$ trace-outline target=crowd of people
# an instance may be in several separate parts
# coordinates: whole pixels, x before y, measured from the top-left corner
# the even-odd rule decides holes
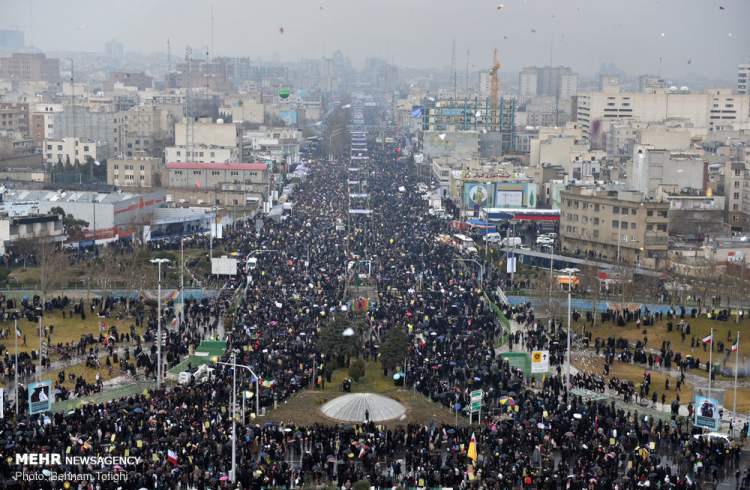
[[[366,279],[377,286],[377,300],[366,304],[361,354],[374,358],[389,329],[403,329],[410,339],[404,363],[406,386],[463,415],[471,391],[482,388],[486,410],[480,426],[454,425],[334,424],[302,426],[293,423],[262,423],[263,418],[237,423],[237,484],[229,484],[232,455],[232,370],[226,367],[217,368],[215,382],[158,389],[106,403],[83,405],[69,412],[2,420],[5,454],[52,452],[75,455],[126,454],[143,458],[136,466],[120,468],[128,480],[110,484],[115,488],[263,488],[326,484],[347,488],[364,478],[377,487],[541,488],[701,488],[701,481],[717,481],[732,476],[745,487],[749,478],[740,472],[740,448],[721,439],[695,437],[685,420],[660,421],[601,402],[585,401],[566,392],[561,367],[565,355],[566,335],[561,322],[538,323],[530,306],[498,305],[506,315],[531,326],[519,337],[503,331],[492,306],[496,296],[485,294],[505,282],[505,274],[488,275],[480,283],[478,271],[452,246],[435,239],[447,230],[446,222],[430,215],[407,166],[374,159],[361,170],[367,183],[369,215],[348,216],[347,164],[339,163],[318,164],[296,190],[294,211],[278,220],[265,218],[261,232],[252,223],[239,223],[227,232],[224,245],[258,261],[241,265],[241,276],[230,281],[216,300],[190,303],[166,344],[165,362],[173,366],[203,338],[217,331],[221,317],[237,296],[239,305],[227,330],[227,362],[232,352],[238,364],[248,365],[260,377],[238,376],[238,390],[254,392],[258,384],[261,407],[267,408],[330,375],[337,361],[320,353],[317,334],[335,317],[354,315],[347,293],[357,261],[369,260],[372,276]],[[498,355],[496,347],[505,337],[512,344],[551,350],[553,373],[534,384]],[[5,458],[0,463],[0,476],[13,488],[45,488],[11,480],[16,471],[33,471]],[[578,382],[599,388],[603,380],[583,377]],[[143,319],[147,333],[154,334],[154,317]],[[107,468],[69,467],[69,472],[90,472]],[[153,343],[146,356],[150,366],[154,360]]]

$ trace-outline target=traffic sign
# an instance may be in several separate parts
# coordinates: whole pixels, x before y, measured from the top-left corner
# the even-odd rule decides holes
[[[470,393],[470,397],[472,401],[481,401],[483,395],[483,391],[481,390],[475,390]]]
[[[482,407],[481,401],[477,401],[479,402],[471,402],[470,407],[471,411],[473,412],[477,412],[481,410],[481,405]]]
[[[481,410],[482,404],[483,390],[476,390],[471,392],[470,393],[470,408],[471,412],[477,412]]]
[[[531,358],[531,374],[544,373],[549,373],[549,351],[544,350],[542,351],[532,351]]]

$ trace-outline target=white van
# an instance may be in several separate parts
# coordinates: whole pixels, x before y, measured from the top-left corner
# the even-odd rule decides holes
[[[501,244],[502,246],[509,247],[517,247],[522,245],[522,241],[521,237],[507,237],[502,239]]]
[[[502,241],[502,237],[500,233],[496,232],[492,232],[488,233],[483,236],[483,240],[487,243],[499,243]]]

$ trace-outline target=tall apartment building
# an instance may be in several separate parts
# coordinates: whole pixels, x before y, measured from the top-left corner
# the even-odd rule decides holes
[[[110,80],[115,83],[119,83],[127,87],[134,87],[141,91],[153,87],[153,78],[144,72],[116,71],[111,73]]]
[[[683,191],[702,191],[708,186],[708,164],[704,161],[702,153],[693,151],[672,151],[650,145],[635,145],[631,167],[628,172],[628,183],[633,189],[652,196],[660,186],[665,191],[673,193],[679,193]]]
[[[31,136],[37,146],[41,146],[44,140],[54,138],[54,119],[53,115],[58,112],[62,112],[63,108],[61,104],[41,103],[35,105],[31,112]]]
[[[750,124],[750,95],[737,95],[728,90],[711,90],[701,93],[692,93],[686,90],[665,90],[648,93],[626,93],[616,89],[605,92],[595,92],[581,93],[576,96],[576,119],[583,131],[585,138],[592,141],[608,131],[609,124],[614,121],[629,120],[644,122],[659,122],[669,119],[686,119],[696,128],[704,128],[708,131],[741,127]]]
[[[519,97],[523,100],[537,96],[537,90],[538,78],[537,69],[533,67],[523,68],[519,75]]]
[[[577,92],[578,76],[571,68],[562,66],[546,66],[542,67],[527,67],[522,69],[519,76],[519,93],[520,97],[549,96],[558,97],[562,99],[569,98]]]
[[[0,58],[0,78],[3,78],[20,81],[44,81],[52,83],[56,83],[60,81],[60,68],[59,59],[48,58],[42,53],[14,53],[9,57]]]
[[[115,132],[113,140],[115,154],[128,158],[138,155],[143,155],[155,157],[161,157],[166,147],[174,142],[174,129],[175,123],[174,116],[166,109],[150,105],[148,106],[137,106],[126,111],[115,114],[114,127]]]
[[[12,132],[18,137],[29,137],[31,133],[30,128],[29,104],[25,103],[20,103],[0,102],[0,131],[5,132]]]
[[[750,94],[750,63],[747,63],[738,65],[737,84],[737,94],[741,94],[745,95]]]
[[[624,263],[657,270],[664,267],[668,246],[668,221],[669,203],[645,199],[642,193],[635,191],[578,186],[574,186],[560,193],[560,231],[561,245],[564,252],[578,254],[593,258]]]
[[[740,158],[731,158],[726,160],[724,171],[724,193],[726,198],[727,216],[727,221],[730,227],[733,232],[746,232],[750,230],[750,162],[744,160]]]

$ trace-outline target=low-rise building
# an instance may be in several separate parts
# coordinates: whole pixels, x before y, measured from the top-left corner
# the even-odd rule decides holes
[[[125,188],[130,187],[143,188],[158,187],[161,185],[160,174],[163,164],[161,158],[147,157],[146,156],[123,159],[108,159],[107,164],[107,184]]]
[[[21,240],[34,240],[63,241],[65,237],[61,216],[57,214],[42,214],[37,212],[26,214],[16,214],[12,211],[5,209],[0,209],[0,255],[5,254],[8,248],[12,248],[14,244]]]
[[[139,234],[143,226],[149,224],[155,209],[166,203],[166,193],[161,190],[140,194],[125,192],[56,191],[40,190],[8,189],[2,196],[2,201],[16,205],[24,203],[38,209],[40,213],[50,213],[53,208],[62,208],[65,213],[89,223],[84,232],[85,239],[107,240],[128,237],[134,233]]]
[[[268,165],[261,163],[229,163],[169,162],[166,166],[166,187],[173,189],[186,189],[208,193],[236,191],[242,193],[251,193],[268,196],[270,178]]]
[[[108,155],[106,143],[70,137],[71,138],[50,139],[44,141],[43,151],[45,162],[49,164],[64,163],[68,163],[72,165],[83,164],[89,160],[100,161],[106,159]]]
[[[643,194],[637,191],[591,186],[572,186],[560,194],[560,235],[563,252],[604,260],[629,264],[654,269],[664,268],[668,244],[669,202],[645,198]]]

